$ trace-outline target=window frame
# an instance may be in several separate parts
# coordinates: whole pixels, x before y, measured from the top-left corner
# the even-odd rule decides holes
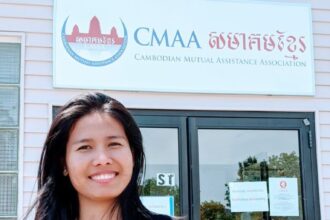
[[[17,144],[17,170],[8,173],[13,173],[17,174],[18,183],[17,184],[17,197],[16,216],[1,216],[0,219],[7,219],[11,218],[16,219],[23,215],[24,211],[23,202],[24,190],[24,176],[23,172],[24,168],[24,161],[23,157],[24,151],[24,81],[25,59],[25,33],[19,32],[6,32],[0,31],[0,43],[16,43],[20,44],[20,65],[19,82],[14,84],[6,83],[0,83],[1,88],[3,86],[17,87],[19,91],[18,94],[18,122],[17,126],[3,127],[0,128],[8,129],[17,130],[18,137]],[[6,172],[1,171],[5,174]]]

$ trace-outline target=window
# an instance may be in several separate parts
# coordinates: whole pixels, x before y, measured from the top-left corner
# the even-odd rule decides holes
[[[18,184],[18,148],[19,126],[20,80],[21,47],[20,43],[0,43],[0,220],[7,219],[17,219]]]

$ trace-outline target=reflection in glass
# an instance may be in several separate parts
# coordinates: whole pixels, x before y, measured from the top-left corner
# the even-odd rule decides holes
[[[178,129],[174,128],[141,128],[146,159],[146,172],[145,172],[143,184],[141,192],[141,196],[174,196],[174,215],[180,215],[180,199],[179,182],[178,139]]]
[[[199,163],[200,185],[201,219],[228,220],[303,220],[301,200],[301,188],[299,156],[299,152],[298,131],[292,130],[245,130],[223,129],[198,129],[199,151]],[[273,177],[283,177],[294,178],[298,185],[299,216],[271,216],[269,211],[259,212],[231,212],[231,206],[229,182],[244,182],[263,181],[268,184],[269,178]]]

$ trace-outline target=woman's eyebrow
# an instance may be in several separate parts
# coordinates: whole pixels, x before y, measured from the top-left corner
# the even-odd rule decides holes
[[[84,139],[80,139],[72,143],[72,145],[81,144],[79,143],[84,143],[92,141],[92,138],[82,138]],[[107,136],[106,139],[109,140],[118,139],[122,139],[126,140],[128,139],[124,136],[116,135],[110,135],[112,136]]]
[[[126,139],[124,140],[128,139],[124,136],[116,135],[112,135],[114,136],[107,136],[106,139]]]
[[[84,139],[80,139],[72,143],[72,145],[79,144],[79,143],[83,143],[91,141],[91,139],[87,138],[82,138]]]

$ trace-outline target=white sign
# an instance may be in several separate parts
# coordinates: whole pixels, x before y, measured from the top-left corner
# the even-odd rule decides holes
[[[270,211],[270,216],[299,216],[299,212],[298,191],[297,178],[282,178],[269,178],[269,189]]]
[[[175,173],[157,173],[157,186],[175,186]]]
[[[167,215],[174,216],[174,197],[172,196],[141,196],[140,198],[144,206],[150,210],[151,211],[159,214],[163,214]]]
[[[54,75],[54,87],[141,91],[179,92],[288,95],[314,95],[314,79],[313,52],[310,5],[267,2],[243,2],[192,0],[123,0],[119,1],[109,0],[90,1],[84,0],[55,0],[54,21],[53,73]]]
[[[257,182],[230,182],[229,185],[230,198],[231,212],[263,212],[269,210],[268,206],[267,185],[266,181],[261,181]]]

